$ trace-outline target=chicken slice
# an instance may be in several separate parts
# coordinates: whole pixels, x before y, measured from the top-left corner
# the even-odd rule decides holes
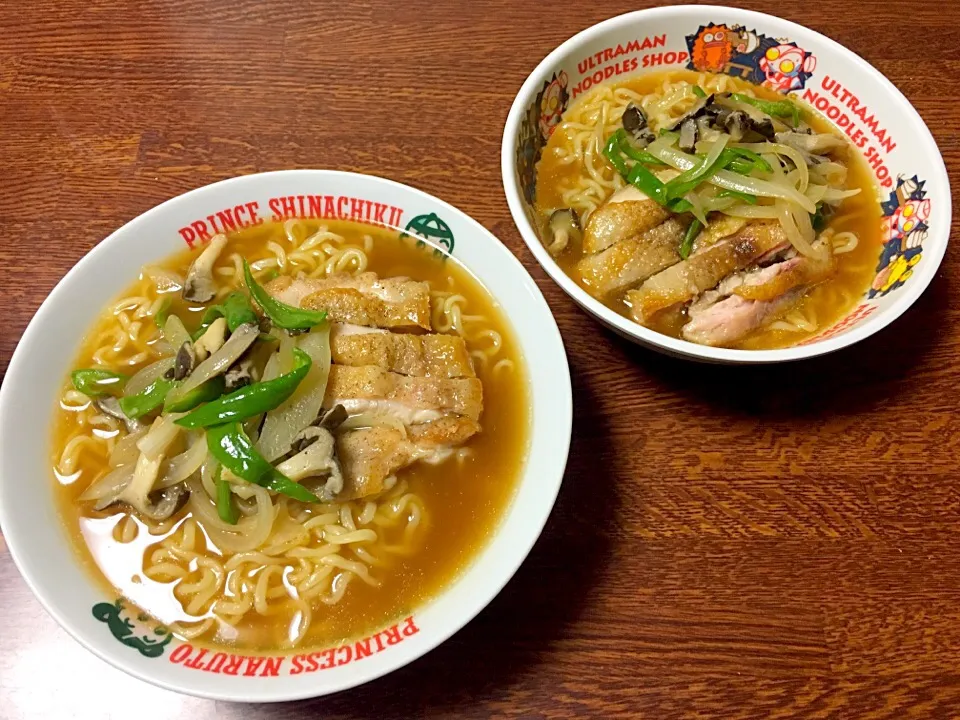
[[[769,301],[749,300],[738,295],[734,295],[712,302],[694,304],[689,311],[690,321],[682,328],[682,337],[689,341],[704,345],[724,347],[731,345],[741,340],[750,333],[791,309],[803,296],[806,288],[800,287],[791,290]]]
[[[432,330],[429,284],[402,277],[380,279],[371,271],[355,276],[340,274],[318,279],[279,277],[268,283],[265,289],[275,298],[292,306],[326,311],[332,321],[375,327]]]
[[[331,341],[332,359],[334,363],[351,366],[373,366],[403,375],[445,378],[476,377],[464,340],[459,336],[434,334],[420,335],[402,334],[348,325],[336,324],[332,330]]]
[[[591,294],[600,299],[637,284],[681,260],[678,250],[683,238],[685,226],[676,219],[671,219],[643,233],[618,242],[595,254],[586,256],[576,265],[581,278]]]
[[[727,276],[750,265],[766,254],[787,247],[789,242],[778,222],[758,222],[749,225],[737,232],[697,251],[686,260],[676,264],[647,279],[639,288],[628,292],[627,299],[633,319],[641,324],[646,324],[655,313],[679,303],[685,303],[703,292],[715,287]]]
[[[454,449],[480,431],[480,426],[471,419],[460,417],[445,417],[435,421],[408,427],[406,433],[398,428],[380,426],[343,432],[337,442],[337,451],[344,477],[344,487],[337,497],[338,502],[377,494],[385,489],[385,482],[390,476],[417,461],[440,462],[446,459]]]
[[[323,405],[325,409],[341,403],[350,414],[369,412],[385,412],[395,416],[407,425],[435,419],[446,414],[455,414],[478,420],[482,410],[483,393],[481,381],[476,378],[440,378],[410,377],[387,371],[375,366],[354,367],[334,364],[331,368]]]
[[[591,215],[584,232],[583,243],[583,252],[588,255],[599,252],[615,244],[646,232],[667,220],[671,214],[668,210],[649,198],[632,185],[628,185],[612,195],[609,200]]]
[[[837,266],[830,244],[819,240],[813,247],[818,253],[817,257],[796,256],[768,266],[743,273],[739,273],[726,279],[718,288],[724,295],[734,294],[749,300],[770,301],[797,287],[814,285],[829,278],[836,272]]]

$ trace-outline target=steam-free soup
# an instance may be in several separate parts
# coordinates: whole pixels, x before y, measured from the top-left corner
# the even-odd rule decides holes
[[[184,638],[257,650],[325,645],[382,627],[426,602],[468,564],[494,531],[522,471],[529,432],[526,371],[508,323],[489,294],[456,260],[392,231],[355,224],[292,221],[248,229],[148,268],[102,313],[88,333],[73,366],[79,370],[64,386],[52,442],[59,506],[70,537],[87,566],[121,594]],[[244,262],[249,263],[253,285],[244,278]]]
[[[881,216],[877,191],[861,154],[813,110],[794,98],[728,76],[669,70],[600,86],[583,95],[567,111],[547,142],[537,168],[536,200],[545,244],[567,274],[612,310],[664,334],[707,345],[749,349],[770,349],[797,344],[834,324],[851,310],[870,285],[881,244]]]

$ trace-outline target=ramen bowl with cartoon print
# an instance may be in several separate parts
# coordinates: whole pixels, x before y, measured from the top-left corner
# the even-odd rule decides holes
[[[526,79],[509,113],[502,142],[502,178],[511,213],[527,246],[554,281],[587,312],[630,341],[676,356],[719,363],[768,363],[806,358],[838,350],[877,332],[903,314],[931,282],[947,249],[951,219],[950,187],[941,154],[923,120],[895,86],[856,54],[814,31],[769,15],[719,6],[676,6],[639,11],[616,17],[584,30],[553,50]]]
[[[136,218],[101,242],[64,277],[41,306],[15,349],[0,395],[0,521],[11,555],[29,586],[54,618],[87,648],[123,671],[166,688],[214,699],[255,702],[288,700],[328,694],[372,680],[421,657],[473,618],[510,579],[540,534],[560,487],[571,433],[572,399],[565,352],[548,306],[525,269],[493,235],[452,206],[415,189],[376,177],[334,171],[291,170],[233,178],[176,197]]]

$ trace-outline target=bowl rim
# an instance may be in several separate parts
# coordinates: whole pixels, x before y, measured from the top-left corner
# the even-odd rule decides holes
[[[671,355],[708,362],[734,364],[764,364],[794,361],[827,354],[852,345],[882,330],[909,309],[933,280],[942,262],[950,239],[952,216],[952,202],[942,203],[945,223],[930,231],[938,240],[925,257],[923,273],[916,273],[908,287],[900,288],[894,302],[882,312],[876,313],[848,331],[809,344],[771,350],[751,350],[716,348],[670,337],[645,327],[615,312],[590,295],[567,275],[546,250],[526,214],[516,175],[516,144],[523,115],[549,71],[578,47],[619,27],[647,20],[718,12],[737,15],[747,23],[758,25],[771,21],[782,24],[788,31],[812,34],[832,51],[842,56],[859,70],[872,76],[919,130],[918,139],[939,162],[932,163],[926,178],[942,185],[945,198],[951,198],[950,182],[942,155],[930,130],[913,105],[889,79],[856,53],[823,34],[799,24],[771,14],[719,5],[691,5],[687,4],[643,9],[614,16],[581,30],[551,51],[529,74],[514,99],[504,127],[501,148],[501,172],[503,186],[510,212],[524,242],[553,281],[583,309],[617,332],[646,346],[657,348]]]
[[[285,176],[348,178],[411,194],[424,203],[458,217],[497,249],[498,265],[511,265],[520,280],[520,292],[537,304],[542,334],[534,341],[513,330],[523,356],[531,343],[554,346],[555,365],[551,369],[551,395],[558,405],[550,414],[562,432],[552,437],[546,470],[556,469],[546,486],[539,490],[534,513],[525,513],[522,527],[527,529],[509,545],[509,554],[498,557],[498,573],[484,576],[470,602],[459,605],[443,619],[433,623],[428,636],[412,650],[402,645],[375,657],[384,659],[362,666],[340,682],[311,683],[306,673],[303,680],[271,683],[269,691],[240,689],[229,693],[204,688],[206,674],[197,674],[197,682],[174,682],[152,676],[130,656],[108,644],[98,645],[86,632],[72,623],[61,610],[65,601],[37,589],[43,571],[35,560],[28,560],[24,537],[4,531],[4,538],[17,570],[41,606],[68,634],[89,651],[118,670],[163,689],[212,700],[240,702],[281,702],[325,696],[357,687],[391,673],[428,654],[469,623],[495,599],[520,568],[539,539],[556,502],[565,473],[572,436],[572,387],[565,347],[553,314],[531,275],[506,245],[474,218],[449,203],[412,186],[372,174],[335,170],[301,168],[240,175],[204,185],[167,199],[126,222],[97,243],[57,282],[31,318],[11,357],[0,392],[0,527],[11,528],[13,481],[5,466],[14,444],[16,417],[11,401],[12,389],[50,316],[76,277],[88,272],[97,257],[110,255],[129,233],[152,222],[168,206],[228,188]],[[429,609],[458,587],[495,543],[522,490],[531,477],[544,476],[533,455],[535,404],[532,368],[528,367],[530,422],[530,445],[514,493],[486,541],[440,592],[412,609],[413,614]],[[499,305],[501,299],[484,287]],[[70,561],[79,566],[82,560],[73,556]],[[46,437],[35,442],[46,444]],[[87,576],[92,569],[82,568]],[[92,576],[89,584],[97,586]],[[308,653],[319,648],[305,648]]]

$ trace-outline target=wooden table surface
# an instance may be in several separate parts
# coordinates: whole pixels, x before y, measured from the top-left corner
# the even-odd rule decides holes
[[[555,45],[595,21],[650,3],[553,1],[286,3],[252,0],[134,2],[130,0],[12,0],[0,4],[0,332],[0,374],[30,317],[59,278],[107,233],[168,197],[229,176],[273,169],[323,167],[374,173],[408,183],[451,201],[493,231],[529,268],[557,317],[569,353],[576,409],[571,460],[556,508],[542,538],[515,578],[483,614],[439,649],[390,677],[335,697],[275,706],[232,705],[179,696],[129,678],[82,649],[42,611],[0,544],[0,718],[243,718],[578,717],[707,718],[960,718],[960,317],[948,294],[960,281],[958,254],[951,250],[931,287],[907,315],[869,341],[830,357],[786,367],[738,369],[692,365],[641,351],[600,328],[552,283],[526,250],[509,216],[500,181],[499,148],[506,113],[527,72]],[[747,2],[824,32],[862,55],[894,81],[921,112],[943,149],[956,188],[960,123],[960,3],[810,1],[799,5]]]

